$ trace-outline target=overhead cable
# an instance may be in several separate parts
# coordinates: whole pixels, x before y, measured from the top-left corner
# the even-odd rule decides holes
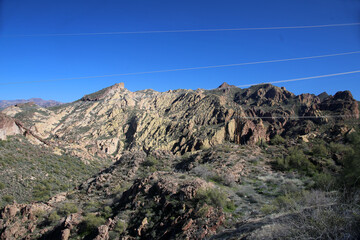
[[[136,72],[130,73],[110,74],[106,75],[90,76],[79,77],[65,78],[54,79],[42,80],[24,81],[16,82],[6,82],[0,83],[0,85],[24,84],[28,83],[51,82],[59,81],[80,80],[84,79],[103,78],[108,77],[125,76],[136,75],[149,74],[169,72],[182,71],[194,70],[207,69],[216,68],[231,67],[248,65],[252,65],[270,63],[282,62],[291,61],[302,60],[322,58],[329,57],[340,56],[344,55],[359,54],[360,51],[354,51],[350,52],[347,52],[331,54],[311,56],[305,57],[291,58],[283,59],[279,59],[260,61],[249,62],[232,64],[206,66],[198,67],[180,68],[176,69],[158,70],[152,71]],[[288,79],[284,81],[289,81]],[[253,83],[249,85],[254,85]],[[241,85],[240,87],[245,85]]]
[[[41,34],[29,34],[9,35],[5,35],[5,37],[44,37],[67,36],[85,36],[108,35],[114,35],[137,34],[146,34],[169,33],[179,33],[202,32],[214,32],[237,31],[242,31],[265,30],[271,30],[294,29],[300,29],[319,28],[338,27],[351,26],[355,26],[360,25],[360,22],[355,22],[353,23],[330,24],[316,25],[312,25],[290,26],[264,27],[256,27],[234,28],[228,28],[206,29],[201,29],[167,30],[161,30],[139,31],[131,31],[111,32],[107,32],[85,33],[63,33]]]

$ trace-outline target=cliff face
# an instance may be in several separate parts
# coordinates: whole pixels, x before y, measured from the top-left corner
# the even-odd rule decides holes
[[[269,84],[260,85],[244,89],[237,88],[224,83],[216,90],[179,90],[163,92],[157,92],[153,90],[147,90],[132,92],[124,88],[123,84],[117,84],[86,96],[75,102],[49,109],[38,108],[11,107],[2,111],[14,117],[21,116],[26,126],[42,138],[54,143],[64,146],[70,151],[81,157],[88,158],[95,155],[102,156],[107,155],[119,157],[124,150],[143,150],[147,153],[153,149],[169,150],[175,153],[183,153],[210,147],[228,141],[238,142],[242,144],[254,144],[261,140],[267,141],[272,137],[279,134],[295,137],[299,135],[303,135],[315,130],[317,125],[359,117],[358,103],[353,98],[350,92],[340,92],[333,96],[321,99],[315,95],[305,94],[297,96],[283,88],[276,87]],[[338,117],[325,117],[330,115]]]
[[[8,117],[4,114],[0,113],[0,140],[6,140],[7,136],[15,135],[17,134],[21,134],[22,132],[21,128],[20,128],[12,118]]]

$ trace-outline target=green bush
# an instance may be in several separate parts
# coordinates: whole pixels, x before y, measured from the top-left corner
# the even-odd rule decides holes
[[[146,160],[143,162],[143,166],[150,167],[155,166],[159,164],[158,160],[153,156],[148,156]]]
[[[256,145],[264,149],[265,149],[269,146],[268,145],[264,139],[260,138],[256,143]]]
[[[81,224],[80,229],[80,233],[87,235],[97,230],[98,227],[102,225],[106,222],[104,218],[99,216],[97,216],[94,214],[93,214],[90,213],[85,216],[83,221]]]
[[[60,216],[56,213],[58,212],[54,211],[52,212],[51,212],[47,219],[48,219],[49,222],[53,224],[57,223],[60,219]]]
[[[7,203],[13,203],[14,199],[14,197],[10,195],[4,195],[2,198],[2,200],[6,202]]]
[[[58,213],[63,216],[66,216],[70,214],[78,212],[78,210],[77,206],[73,203],[67,203],[63,204],[58,210]]]
[[[331,153],[336,154],[338,154],[343,155],[348,154],[353,152],[353,149],[350,147],[346,145],[339,143],[337,143],[331,142],[329,146]]]
[[[279,135],[275,135],[270,141],[271,144],[274,145],[278,145],[283,144],[285,143],[285,139]]]
[[[315,144],[312,149],[312,154],[315,156],[324,157],[328,156],[329,153],[327,148],[324,143],[318,143],[320,144]]]
[[[344,161],[344,167],[341,176],[344,183],[347,188],[360,188],[360,142],[359,137],[360,139],[360,134],[358,133],[354,133],[356,134],[351,134],[349,137],[350,141],[353,151],[349,151],[345,156]]]
[[[302,171],[309,175],[312,175],[316,173],[316,168],[314,164],[312,164],[302,150],[295,147],[293,147],[289,149],[289,155],[284,158],[278,158],[276,159],[276,163],[277,167],[281,170],[289,170],[294,169],[300,171]]]
[[[318,173],[313,176],[314,183],[314,187],[317,188],[325,190],[330,190],[334,188],[335,186],[336,180],[335,182],[335,177],[328,173]]]
[[[0,190],[4,189],[5,187],[5,186],[1,181],[0,183]]]
[[[119,220],[118,222],[117,220],[116,226],[115,224],[114,231],[115,231],[121,234],[122,233],[127,229],[127,225],[126,222],[125,222],[121,220]]]
[[[224,194],[218,190],[214,188],[212,189],[208,188],[210,189],[203,189],[199,190],[196,196],[197,201],[203,204],[205,203],[212,206],[220,208],[222,208],[225,206],[226,202],[226,198]]]
[[[232,201],[227,199],[226,194],[222,192],[215,188],[210,189],[210,188],[206,189],[200,189],[196,195],[195,200],[201,205],[206,204],[214,207],[223,209],[225,211],[230,212],[234,211],[236,207]]]
[[[112,210],[110,206],[106,206],[103,208],[102,215],[104,218],[109,218],[112,214]]]
[[[277,211],[279,209],[274,205],[270,204],[266,204],[262,206],[260,210],[263,214],[268,215]]]

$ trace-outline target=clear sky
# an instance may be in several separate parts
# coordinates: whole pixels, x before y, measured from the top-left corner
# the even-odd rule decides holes
[[[297,61],[160,73],[75,80],[3,85],[1,83],[44,80],[172,69],[300,57],[355,51],[360,51],[360,26],[331,27],[327,28],[267,30],[136,34],[67,36],[34,36],[38,34],[60,34],[137,31],[261,27],[334,24],[360,22],[360,0],[168,0],[0,0],[0,99],[10,99],[38,97],[66,102],[78,99],[84,95],[119,82],[125,82],[125,87],[132,91],[150,88],[160,91],[182,88],[191,89],[203,88],[208,89],[215,88],[224,81],[234,85],[240,85],[360,70],[360,54]],[[360,100],[360,73],[349,75],[278,84],[297,94],[305,92],[318,94],[324,91],[332,94],[340,90],[351,90],[355,98]]]

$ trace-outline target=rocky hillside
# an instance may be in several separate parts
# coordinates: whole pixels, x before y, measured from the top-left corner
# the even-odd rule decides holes
[[[32,99],[24,100],[26,99],[8,100],[0,100],[0,109],[19,104],[29,103],[33,103],[40,106],[45,108],[48,107],[57,106],[62,104],[62,103],[57,101],[51,100],[44,100],[40,98],[30,98]]]
[[[21,120],[26,127],[48,142],[60,145],[81,158],[90,159],[94,156],[112,156],[117,160],[125,150],[142,150],[146,152],[156,149],[168,150],[176,154],[182,154],[189,152],[211,147],[228,141],[244,144],[254,144],[260,141],[268,141],[276,135],[295,138],[300,136],[306,139],[308,134],[320,134],[318,126],[328,126],[359,118],[359,107],[349,91],[339,92],[333,96],[317,96],[309,94],[304,94],[297,96],[285,89],[266,84],[243,89],[223,84],[217,89],[211,90],[178,90],[163,92],[157,92],[151,89],[134,92],[129,91],[120,83],[91,94],[87,95],[75,102],[45,109],[35,105],[12,106],[2,111],[7,115]]]
[[[360,210],[357,190],[360,186],[356,180],[360,174],[359,159],[360,152],[359,107],[349,91],[339,92],[333,96],[304,94],[297,96],[285,89],[266,84],[242,89],[224,83],[215,90],[178,90],[163,92],[148,90],[132,92],[118,84],[85,96],[72,103],[46,108],[31,104],[12,106],[3,110],[1,127],[18,131],[3,131],[7,141],[0,141],[0,159],[3,163],[0,178],[0,193],[3,202],[8,204],[0,210],[0,239],[237,239],[358,239],[360,235],[358,227]],[[99,172],[93,175],[95,164],[108,165]]]

